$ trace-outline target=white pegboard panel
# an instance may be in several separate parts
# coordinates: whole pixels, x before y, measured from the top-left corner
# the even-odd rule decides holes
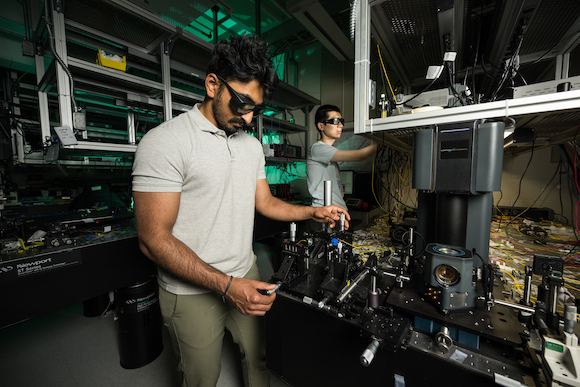
[[[572,84],[570,90],[576,90],[580,89],[580,76],[575,76],[575,77],[538,83],[530,85],[515,87],[514,92],[513,98],[518,98],[535,96],[547,94],[556,93],[557,91],[557,86],[562,83],[569,82]]]

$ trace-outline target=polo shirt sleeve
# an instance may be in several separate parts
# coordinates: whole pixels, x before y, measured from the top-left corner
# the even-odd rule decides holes
[[[311,146],[311,159],[313,160],[327,165],[330,164],[331,160],[334,155],[338,150],[338,149],[334,147],[319,141]]]
[[[183,160],[176,148],[181,146],[170,131],[158,127],[148,132],[142,139],[137,148],[133,165],[132,178],[133,176],[132,187],[133,191],[142,192],[182,192],[184,178],[183,173]]]
[[[267,178],[265,170],[265,164],[266,166],[265,157],[262,151],[260,149],[260,163],[258,171],[258,180],[265,179]]]

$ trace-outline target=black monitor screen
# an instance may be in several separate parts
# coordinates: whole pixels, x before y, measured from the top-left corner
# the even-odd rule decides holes
[[[353,192],[354,197],[361,199],[366,202],[371,206],[375,206],[378,205],[373,193],[372,184],[373,184],[372,173],[368,172],[357,172],[355,180],[354,193]],[[378,194],[380,184],[376,178],[374,179],[375,191]]]
[[[344,189],[344,195],[352,195],[354,192],[354,171],[350,170],[341,170],[340,173],[341,182],[342,182]]]

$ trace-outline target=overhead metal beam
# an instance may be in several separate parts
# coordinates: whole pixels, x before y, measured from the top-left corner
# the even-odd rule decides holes
[[[321,4],[316,0],[300,0],[288,2],[287,7],[288,11],[306,27],[310,33],[316,37],[337,59],[342,61],[349,60],[354,58],[354,50],[352,44]]]
[[[535,11],[540,4],[540,0],[511,0],[505,2],[505,7],[496,27],[496,33],[493,39],[488,42],[489,52],[489,62],[497,65],[500,63],[508,51],[509,44],[518,36],[518,30],[530,23]]]
[[[503,64],[511,57],[518,48],[528,27],[532,20],[541,0],[510,0],[502,3],[498,1],[498,5],[505,3],[505,8],[491,30],[497,33],[488,42],[488,49],[487,61],[495,66],[502,68]],[[486,79],[481,89],[490,91],[496,88],[498,81],[490,81]],[[497,75],[500,71],[492,69],[492,75]]]

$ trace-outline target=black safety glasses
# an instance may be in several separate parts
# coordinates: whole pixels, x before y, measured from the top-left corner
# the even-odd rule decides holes
[[[230,100],[230,105],[234,111],[238,113],[243,115],[253,111],[254,116],[260,115],[264,112],[266,108],[264,104],[257,105],[250,99],[245,96],[240,94],[233,89],[221,76],[217,75],[219,81],[225,84],[232,96]]]
[[[338,125],[339,123],[344,125],[345,121],[345,119],[344,118],[340,118],[337,117],[323,121],[322,122],[326,124],[329,124]]]

